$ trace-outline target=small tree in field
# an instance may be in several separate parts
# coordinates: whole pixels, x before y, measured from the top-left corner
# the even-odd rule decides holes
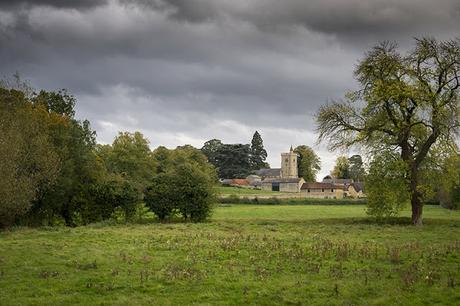
[[[151,184],[146,190],[144,199],[146,204],[157,216],[160,220],[164,220],[176,214],[180,214],[185,219],[194,222],[198,222],[205,221],[210,215],[214,201],[214,197],[213,186],[217,179],[215,168],[208,162],[206,157],[201,151],[190,146],[183,146],[171,151],[165,148],[160,148],[154,151],[154,158],[165,166],[161,170],[153,179]]]
[[[152,181],[151,185],[147,189],[145,193],[144,200],[146,204],[158,218],[162,221],[171,216],[175,214],[178,201],[179,203],[179,192],[176,187],[178,177],[175,172],[159,173]]]
[[[406,180],[406,187],[409,191],[412,210],[412,224],[422,224],[422,206],[419,174],[432,147],[440,142],[453,143],[453,139],[460,129],[460,102],[459,98],[460,82],[460,39],[442,42],[432,39],[417,39],[415,48],[406,55],[401,55],[394,44],[383,43],[373,48],[358,65],[355,71],[355,75],[361,86],[359,90],[348,94],[345,102],[333,102],[321,107],[316,117],[320,140],[329,139],[330,149],[345,148],[355,145],[364,145],[373,152],[388,150],[397,153],[406,166],[404,176]]]

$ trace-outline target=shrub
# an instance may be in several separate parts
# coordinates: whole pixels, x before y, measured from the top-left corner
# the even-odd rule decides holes
[[[189,163],[184,163],[177,166],[174,170],[158,174],[153,180],[152,184],[147,190],[145,194],[145,202],[161,221],[179,212],[184,219],[194,222],[200,222],[206,220],[209,216],[211,212],[214,199],[213,190],[213,177],[193,164]]]
[[[111,175],[99,182],[90,185],[74,200],[73,205],[79,213],[82,223],[86,224],[98,221],[109,219],[117,209],[123,212],[126,222],[132,219],[136,212],[137,206],[140,201],[140,194],[131,182],[118,175]]]
[[[179,200],[178,192],[176,189],[177,180],[178,178],[176,174],[171,172],[161,173],[153,178],[151,186],[147,188],[144,196],[144,200],[146,204],[152,211],[160,220],[164,220],[174,214],[176,208],[176,204]]]
[[[189,164],[185,164],[178,167],[177,174],[180,179],[180,185],[178,189],[180,200],[178,203],[178,210],[185,219],[189,219],[194,222],[198,222],[205,221],[210,215],[214,201],[214,193],[212,177],[211,177],[205,172]]]

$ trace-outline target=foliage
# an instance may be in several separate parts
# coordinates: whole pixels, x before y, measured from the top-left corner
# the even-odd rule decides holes
[[[350,178],[354,180],[356,182],[362,182],[364,179],[366,174],[363,165],[363,161],[361,156],[359,155],[353,155],[348,159],[349,163],[349,174]]]
[[[439,183],[440,183],[438,192],[438,196],[441,204],[445,207],[451,209],[460,209],[460,155],[454,154],[447,158],[444,162],[442,166],[442,178]]]
[[[263,141],[260,134],[256,131],[253,136],[251,144],[223,144],[219,139],[214,139],[207,141],[201,149],[210,163],[214,165],[218,172],[219,178],[243,178],[249,175],[252,170],[257,170],[263,168],[267,168],[270,166],[265,161],[267,157],[267,153],[263,146]]]
[[[342,179],[350,179],[350,164],[349,159],[345,156],[341,156],[336,159],[336,161],[335,166],[331,172],[331,176],[335,178]]]
[[[307,182],[315,182],[317,173],[321,170],[321,163],[320,159],[313,150],[313,149],[308,146],[304,145],[300,145],[295,148],[294,152],[298,154],[298,176],[303,178]]]
[[[415,48],[406,55],[399,54],[395,44],[385,42],[373,48],[358,65],[354,75],[362,87],[356,91],[346,94],[346,102],[333,102],[321,107],[316,117],[320,140],[328,139],[330,149],[345,148],[355,145],[363,145],[373,152],[398,148],[401,160],[406,164],[407,187],[410,191],[412,211],[412,223],[422,224],[422,211],[421,194],[419,186],[419,172],[433,146],[442,141],[447,143],[454,142],[453,138],[460,126],[460,105],[459,101],[460,77],[460,39],[440,42],[430,38],[416,39]]]
[[[258,170],[264,168],[269,168],[269,166],[266,162],[267,154],[266,150],[264,149],[263,142],[261,135],[256,131],[253,136],[252,141],[251,139],[250,154],[250,158],[251,170]]]
[[[128,132],[120,132],[114,140],[111,147],[106,145],[98,147],[99,156],[103,161],[109,173],[121,175],[132,182],[132,185],[141,193],[149,184],[156,172],[156,162],[150,149],[148,140],[139,132],[130,133]]]
[[[34,104],[43,106],[50,114],[52,112],[56,114],[73,118],[75,114],[75,109],[76,99],[71,95],[64,89],[54,92],[49,92],[42,90],[36,95],[34,97]]]
[[[123,212],[125,221],[130,221],[134,216],[136,212],[137,206],[140,202],[140,194],[133,185],[132,182],[119,175],[108,175],[104,179],[87,186],[73,201],[76,213],[80,218],[82,224],[87,224],[108,219],[112,216],[118,208]]]
[[[250,156],[250,146],[246,144],[224,144],[220,146],[216,154],[218,174],[220,178],[243,178],[247,176],[250,172],[251,167]]]
[[[11,226],[15,220],[28,212],[31,206],[31,201],[36,198],[38,189],[54,182],[58,171],[60,163],[48,136],[46,122],[51,118],[42,107],[32,105],[23,92],[11,89],[0,88],[0,198],[0,227]]]
[[[76,225],[74,217],[78,209],[74,204],[74,198],[80,195],[88,185],[95,183],[101,176],[103,172],[103,165],[98,161],[94,151],[96,143],[96,133],[91,130],[89,121],[79,121],[73,118],[75,102],[75,98],[65,91],[51,92],[42,91],[37,95],[33,95],[33,104],[38,107],[44,107],[48,116],[46,133],[52,144],[61,164],[60,171],[54,184],[40,188],[39,195],[33,204],[25,221],[30,224],[52,224],[56,219],[63,218],[66,225]]]
[[[178,184],[175,185],[176,189],[175,192],[179,194],[180,199],[176,204],[179,212],[186,220],[190,220],[193,222],[201,222],[206,220],[210,216],[214,201],[214,189],[213,191],[214,182],[213,178],[209,174],[196,167],[191,164],[184,163],[177,168],[176,174],[180,180]]]
[[[154,177],[150,185],[145,192],[144,199],[145,203],[156,216],[162,221],[172,216],[176,213],[177,205],[179,202],[180,195],[176,187],[179,184],[177,174],[173,172],[163,172],[165,173],[160,173]]]
[[[369,173],[366,179],[367,206],[368,205],[367,213],[378,218],[395,216],[409,203],[409,194],[405,177],[406,169],[406,164],[400,160],[398,156],[390,152],[386,152],[379,155],[375,156],[370,164]]]
[[[148,207],[157,215],[160,220],[164,220],[178,213],[179,213],[186,219],[196,222],[204,221],[210,216],[213,200],[213,186],[217,179],[215,169],[207,160],[206,156],[199,150],[189,146],[183,146],[171,151],[165,148],[160,148],[154,151],[154,158],[162,163],[163,167],[153,179],[151,185],[147,188],[144,199]]]
[[[220,148],[223,144],[220,139],[213,139],[204,143],[204,145],[201,149],[201,150],[205,155],[208,159],[208,161],[216,167],[218,167],[218,162],[217,158],[218,152]]]

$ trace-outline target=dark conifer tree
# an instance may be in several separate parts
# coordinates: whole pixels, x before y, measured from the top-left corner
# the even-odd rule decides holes
[[[267,163],[265,161],[267,157],[267,153],[265,149],[264,150],[263,141],[261,135],[256,131],[253,136],[251,143],[251,158],[250,156],[251,168],[252,170],[256,170],[267,167]]]

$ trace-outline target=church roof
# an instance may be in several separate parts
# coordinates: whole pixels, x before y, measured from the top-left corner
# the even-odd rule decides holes
[[[362,191],[364,192],[364,184],[361,182],[354,182],[352,185],[358,193],[359,192]]]
[[[318,182],[305,182],[301,187],[302,190],[311,189],[342,189],[345,187],[342,185],[337,185],[332,183]]]
[[[279,168],[273,168],[269,169],[263,169],[257,170],[256,169],[255,174],[262,177],[277,177],[281,176],[281,169]]]
[[[345,185],[346,184],[350,185],[351,184],[354,182],[353,179],[345,179],[329,178],[325,177],[322,182],[324,183],[341,184]]]
[[[277,183],[298,183],[302,180],[304,179],[300,178],[267,178],[262,181],[262,182]]]

